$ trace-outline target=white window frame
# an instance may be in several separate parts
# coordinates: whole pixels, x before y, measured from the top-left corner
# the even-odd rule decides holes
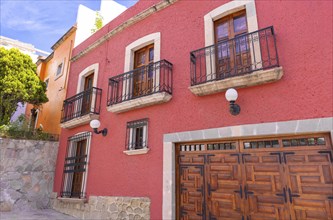
[[[77,94],[84,91],[84,88],[85,78],[91,74],[94,73],[93,86],[93,87],[97,87],[97,83],[99,70],[99,66],[98,62],[87,67],[82,71],[80,73],[78,77],[77,91],[76,92]]]
[[[258,25],[256,9],[255,4],[255,0],[245,0],[243,1],[236,0],[229,2],[218,7],[208,13],[204,17],[204,21],[205,43],[205,47],[211,46],[211,45],[215,44],[214,23],[216,20],[244,9],[246,10],[246,16],[248,29],[248,33],[253,32],[258,30]],[[215,72],[215,60],[215,56],[212,56],[211,59],[206,59],[206,72]],[[259,44],[254,46],[256,48],[250,49],[251,53],[251,62],[254,63],[254,59],[253,50],[255,52],[257,59],[261,60],[260,53],[260,48]],[[207,76],[207,80],[215,79],[215,74]]]

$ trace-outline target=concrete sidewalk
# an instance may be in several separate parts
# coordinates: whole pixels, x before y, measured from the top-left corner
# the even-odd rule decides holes
[[[73,220],[77,219],[77,218],[64,214],[58,212],[52,209],[46,209],[42,210],[34,210],[20,211],[4,212],[0,212],[0,220]]]

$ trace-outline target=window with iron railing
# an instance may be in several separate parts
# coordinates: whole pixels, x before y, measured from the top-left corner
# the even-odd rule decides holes
[[[108,98],[107,105],[109,106],[137,98],[157,93],[165,92],[172,95],[172,64],[166,60],[162,60],[157,62],[146,65],[133,70],[111,78],[109,79],[108,94]]]
[[[274,30],[272,26],[260,30],[249,33],[243,33],[238,35],[231,39],[220,40],[216,44],[190,52],[190,59],[191,67],[190,71],[191,75],[191,86],[193,86],[209,82],[249,74],[256,71],[279,67],[279,63]]]
[[[61,192],[60,193],[61,197],[70,198],[85,198],[86,178],[86,172],[88,164],[88,155],[90,144],[91,132],[86,132],[68,138],[67,145],[66,157],[65,159],[63,175]]]
[[[93,87],[64,100],[63,105],[61,120],[61,123],[63,123],[71,120],[91,113],[94,114],[99,114],[100,112],[101,100],[102,89],[101,89]]]

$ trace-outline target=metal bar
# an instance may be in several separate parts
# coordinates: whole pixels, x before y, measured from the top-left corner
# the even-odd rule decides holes
[[[160,60],[160,61],[144,66],[122,74],[116,76],[109,79],[109,86],[111,91],[116,86],[113,81],[122,82],[126,85],[121,89],[117,88],[118,94],[109,95],[107,104],[108,106],[129,100],[149,95],[160,92],[165,91],[171,94],[172,92],[172,64],[165,60]],[[138,79],[138,80],[134,86],[134,79]],[[166,80],[166,78],[171,80],[171,82]],[[149,75],[152,73],[152,76]],[[157,83],[157,79],[159,80]]]
[[[221,80],[226,78],[238,76],[242,74],[245,74],[264,69],[279,66],[278,61],[273,63],[274,57],[278,58],[275,35],[274,34],[273,27],[272,26],[260,30],[238,36],[234,38],[218,42],[217,44],[206,47],[190,52],[190,57],[191,65],[190,69],[191,73],[191,86],[200,84],[215,80]],[[215,64],[214,66],[213,58],[215,58]],[[244,61],[242,58],[244,54]],[[214,71],[216,76],[214,78]],[[272,42],[275,45],[271,45]],[[271,46],[275,48],[269,48]],[[273,37],[273,39],[269,38]]]

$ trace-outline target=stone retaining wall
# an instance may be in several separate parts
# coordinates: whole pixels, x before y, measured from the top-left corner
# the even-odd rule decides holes
[[[58,194],[54,193],[53,194],[51,201],[52,208],[60,212],[82,219],[100,219],[107,220],[105,219],[114,220],[114,219],[121,220],[146,220],[150,219],[150,199],[141,197],[120,197],[98,196],[90,196],[89,201],[80,199],[68,199],[56,198]]]
[[[34,208],[50,208],[50,196],[53,190],[53,185],[55,166],[58,149],[58,142],[27,140],[0,139],[0,211],[23,210]]]

